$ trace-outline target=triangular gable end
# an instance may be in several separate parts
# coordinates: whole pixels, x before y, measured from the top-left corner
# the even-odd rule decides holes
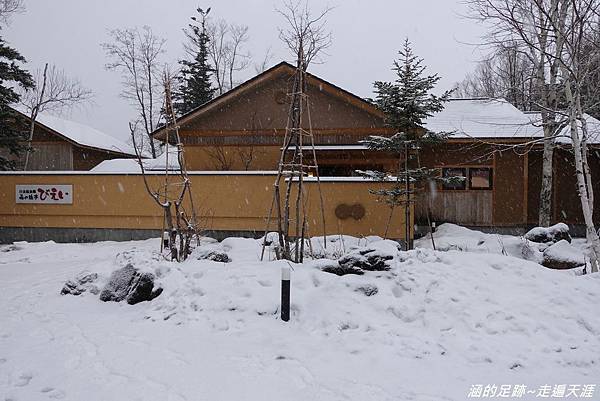
[[[289,105],[286,100],[289,81],[295,71],[295,67],[286,62],[282,62],[247,81],[233,89],[182,116],[177,122],[183,133],[201,132],[212,133],[227,131],[269,130],[285,128],[285,122]],[[353,126],[374,128],[382,126],[383,116],[382,112],[369,102],[312,74],[307,73],[311,103],[316,105],[313,109],[313,127],[329,128],[333,129]],[[157,139],[161,138],[164,129],[158,129],[153,134]]]

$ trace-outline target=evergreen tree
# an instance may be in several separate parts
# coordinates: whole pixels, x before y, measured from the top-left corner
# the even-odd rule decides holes
[[[32,76],[18,65],[18,63],[24,63],[25,59],[18,51],[8,46],[0,36],[0,170],[13,170],[16,166],[14,159],[20,157],[27,148],[26,144],[27,136],[23,134],[24,130],[19,130],[16,122],[17,114],[10,106],[20,100],[19,94],[15,91],[15,87],[20,87],[24,89],[28,89],[33,88],[34,84]]]
[[[213,71],[208,61],[208,47],[209,37],[206,31],[206,18],[211,9],[209,8],[205,11],[199,7],[197,11],[201,19],[200,26],[197,25],[198,20],[195,16],[190,18],[195,22],[189,25],[189,29],[185,30],[186,35],[190,41],[189,49],[194,55],[193,60],[180,60],[182,67],[179,79],[180,84],[178,92],[175,97],[174,107],[179,115],[184,114],[207,102],[213,98],[215,90],[211,85],[211,75]]]
[[[405,208],[406,237],[410,238],[410,207],[415,201],[415,193],[424,187],[424,182],[433,179],[438,179],[439,170],[426,168],[420,165],[419,152],[423,145],[431,145],[443,142],[450,133],[439,133],[428,130],[424,125],[425,120],[443,109],[444,103],[451,96],[449,91],[440,96],[433,95],[431,91],[440,79],[437,75],[425,75],[423,60],[415,56],[407,39],[404,44],[403,49],[399,51],[400,59],[395,61],[393,69],[398,77],[392,82],[374,82],[376,97],[374,102],[385,114],[385,124],[397,131],[392,137],[371,136],[361,142],[370,149],[393,154],[397,161],[395,171],[359,171],[362,175],[380,181],[389,181],[390,174],[395,175],[393,187],[369,191],[384,200],[390,208],[390,220],[395,207],[400,206]]]

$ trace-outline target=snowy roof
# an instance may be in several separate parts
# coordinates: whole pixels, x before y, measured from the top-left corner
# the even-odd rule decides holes
[[[134,149],[129,145],[110,135],[104,133],[96,129],[83,124],[45,113],[39,113],[36,119],[37,123],[53,131],[78,145],[130,155],[135,155]],[[29,118],[29,113],[21,107],[13,107],[20,113]]]
[[[532,124],[529,117],[504,99],[495,99],[479,98],[477,99],[451,99],[445,105],[444,110],[427,119],[425,123],[427,129],[436,132],[453,132],[452,138],[513,138],[534,137],[541,134],[541,128]]]
[[[543,138],[543,130],[541,126],[541,115],[537,113],[522,112],[504,99],[476,98],[478,99],[451,99],[445,105],[445,109],[426,120],[426,127],[435,132],[453,132],[452,138],[476,138],[480,139],[491,138],[498,139],[503,138],[510,139]],[[590,138],[588,143],[595,144],[600,144],[600,121],[586,114],[586,119]],[[569,127],[565,127],[557,139],[558,143],[570,143]]]
[[[585,113],[584,116],[588,130],[588,143],[593,144],[600,144],[600,120],[597,119]],[[565,124],[565,126],[557,137],[557,143],[571,143],[570,127]],[[543,133],[541,129],[542,119],[541,114],[533,112],[534,113],[526,113],[526,114],[535,126],[540,127],[538,136],[543,136]],[[578,124],[580,128],[582,124]]]
[[[91,170],[92,172],[115,173],[134,173],[141,172],[137,159],[112,159],[110,160],[105,160],[96,166]],[[143,159],[144,166],[145,170],[152,171],[164,171],[166,163],[166,158],[167,154],[166,152],[154,159]],[[168,164],[171,171],[179,169],[179,164],[177,156],[177,152],[175,148],[170,148]]]

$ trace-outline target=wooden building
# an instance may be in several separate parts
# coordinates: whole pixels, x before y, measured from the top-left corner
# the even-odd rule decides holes
[[[457,186],[438,186],[429,191],[427,199],[422,199],[416,204],[417,224],[424,221],[428,211],[436,222],[452,222],[469,226],[520,229],[536,224],[541,176],[541,129],[532,116],[523,113],[505,101],[485,99],[456,99],[447,103],[445,110],[427,121],[427,128],[436,131],[453,132],[452,138],[443,145],[422,150],[421,161],[425,166],[440,168],[441,174],[466,176],[465,183]],[[288,113],[288,94],[294,67],[283,62],[181,117],[179,124],[189,170],[276,170]],[[353,176],[356,169],[394,169],[394,160],[388,155],[368,150],[358,142],[369,135],[390,135],[395,133],[385,126],[382,113],[369,102],[316,76],[308,74],[308,93],[310,100],[310,113],[305,113],[304,126],[308,126],[309,118],[313,129],[319,167],[322,176]],[[554,220],[574,224],[582,222],[576,191],[572,157],[566,144],[565,148],[556,152],[554,194]],[[592,174],[600,177],[600,158],[596,151],[591,156]],[[600,122],[591,118],[591,126],[600,143]],[[156,130],[154,138],[163,139],[164,131]],[[595,201],[600,202],[600,191]]]
[[[40,113],[36,119],[33,138],[31,145],[34,151],[30,152],[27,171],[52,171],[89,170],[103,161],[118,158],[132,158],[136,156],[132,147],[113,137],[88,126],[44,113]],[[28,115],[15,109],[17,115],[15,123],[25,138],[29,135],[30,119]],[[17,169],[22,170],[24,166],[25,154],[17,162]]]

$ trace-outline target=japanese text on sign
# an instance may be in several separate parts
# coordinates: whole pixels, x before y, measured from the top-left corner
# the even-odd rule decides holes
[[[27,203],[50,204],[72,204],[72,185],[45,185],[30,184],[26,185],[16,185],[16,203]]]

